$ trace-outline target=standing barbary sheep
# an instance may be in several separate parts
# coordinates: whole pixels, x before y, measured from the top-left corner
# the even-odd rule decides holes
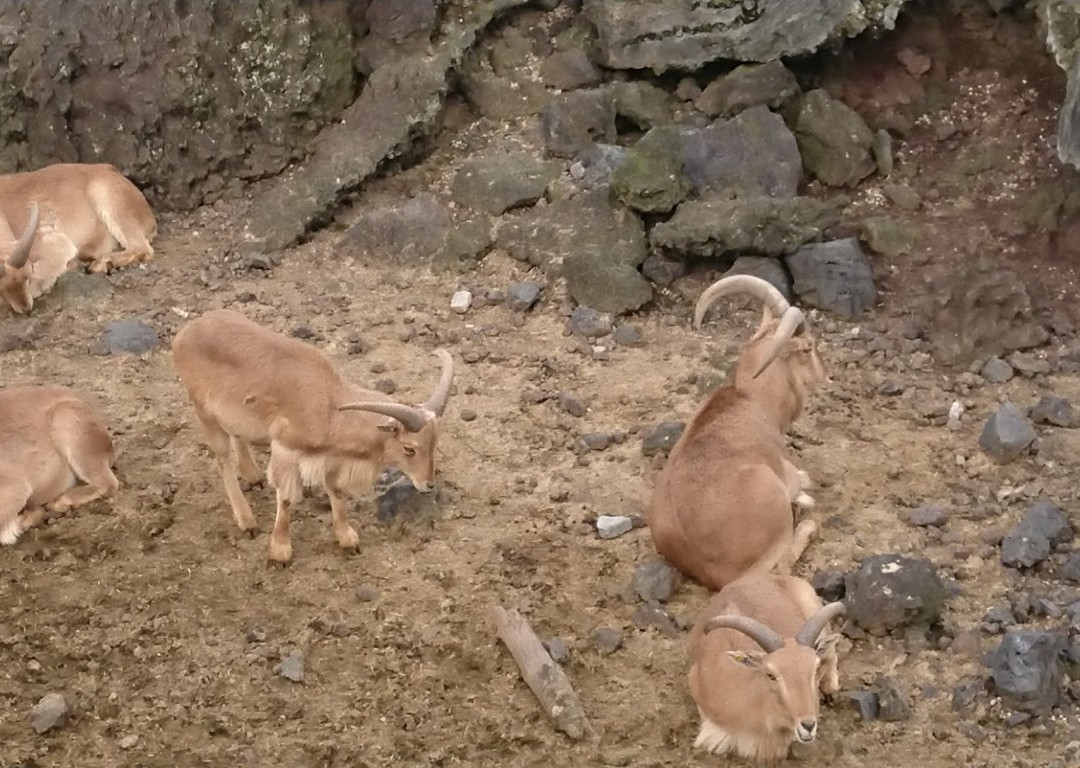
[[[0,175],[0,294],[15,312],[26,313],[31,310],[35,299],[47,293],[76,259],[90,263],[90,272],[97,272],[150,260],[154,253],[150,242],[158,232],[154,214],[140,190],[114,167],[107,164],[56,164],[31,172]],[[13,232],[19,225],[21,233],[17,240]]]
[[[680,570],[711,589],[718,589],[751,570],[768,571],[778,566],[787,573],[816,533],[817,524],[807,519],[794,528],[793,503],[809,509],[814,501],[805,491],[810,479],[786,458],[785,431],[802,410],[807,396],[827,375],[803,312],[789,304],[777,289],[762,279],[742,274],[721,279],[706,290],[696,304],[694,324],[697,328],[711,305],[722,296],[739,291],[748,292],[765,301],[761,325],[737,358],[734,382],[717,390],[703,403],[675,445],[655,485],[648,513],[650,530],[658,552]]]
[[[59,514],[99,498],[113,496],[120,485],[112,470],[115,455],[109,432],[90,407],[74,392],[64,386],[23,385],[0,390],[0,544],[13,545],[23,532],[40,523],[49,512]]]
[[[830,621],[845,611],[842,601],[823,606],[811,585],[801,578],[755,572],[730,583],[709,601],[690,636],[692,663],[688,676],[691,694],[699,710],[701,725],[694,746],[719,755],[731,753],[760,762],[785,758],[794,740],[806,745],[814,740],[818,729],[819,691],[830,694],[839,690],[838,661],[836,651],[837,634],[822,634]]]
[[[422,493],[433,489],[438,421],[449,397],[453,374],[453,360],[446,350],[435,350],[443,365],[441,377],[430,399],[420,407],[397,403],[378,392],[362,389],[343,380],[323,354],[310,345],[263,328],[236,311],[216,309],[187,324],[177,334],[172,344],[173,360],[215,454],[235,520],[243,531],[254,534],[258,527],[238,482],[237,472],[249,483],[259,482],[263,476],[250,453],[250,444],[270,444],[270,460],[266,475],[277,494],[277,512],[269,548],[269,559],[283,563],[291,561],[290,510],[301,499],[304,486],[323,485],[330,499],[334,531],[341,548],[356,549],[360,538],[346,518],[345,498],[370,489],[383,467],[398,466]]]

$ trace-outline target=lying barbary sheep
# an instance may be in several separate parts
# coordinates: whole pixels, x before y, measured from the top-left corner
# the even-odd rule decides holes
[[[430,399],[419,407],[395,402],[380,392],[364,389],[343,380],[326,357],[313,346],[271,331],[232,310],[216,310],[186,324],[177,334],[172,344],[173,360],[216,458],[235,520],[242,530],[253,534],[258,527],[238,482],[237,472],[249,483],[261,482],[262,474],[250,453],[250,444],[270,444],[267,478],[277,494],[277,512],[269,546],[269,559],[286,564],[291,560],[290,508],[300,501],[304,486],[322,485],[330,498],[334,533],[341,548],[356,549],[360,538],[346,518],[345,498],[369,490],[385,466],[401,468],[420,492],[433,490],[438,422],[449,397],[454,370],[451,355],[441,348],[433,353],[442,361],[442,375]]]
[[[18,313],[29,313],[36,299],[48,292],[62,274],[78,261],[88,262],[90,271],[97,272],[150,260],[154,253],[150,241],[156,236],[157,226],[152,209],[139,189],[113,166],[106,164],[56,164],[31,172],[0,175],[0,296]],[[19,238],[12,233],[21,226]]]
[[[824,632],[830,621],[845,611],[842,601],[823,606],[811,585],[803,579],[779,574],[752,573],[730,583],[709,601],[690,636],[692,664],[688,677],[691,694],[699,710],[701,725],[694,747],[718,754],[734,754],[762,762],[786,757],[793,742],[811,743],[818,732],[819,692],[830,694],[840,690],[836,646],[839,635]]]
[[[38,524],[49,514],[59,514],[102,497],[112,497],[120,484],[112,471],[115,456],[111,438],[106,428],[90,407],[70,388],[48,385],[21,385],[0,390],[0,544],[13,545],[25,531]]]
[[[718,589],[751,570],[768,571],[778,567],[787,573],[817,531],[816,523],[807,519],[795,527],[792,504],[809,509],[814,501],[805,491],[810,479],[788,460],[784,432],[801,412],[808,395],[827,375],[803,312],[789,304],[775,287],[760,278],[740,274],[722,279],[705,291],[696,306],[694,324],[698,328],[709,307],[722,296],[739,291],[748,292],[765,301],[761,325],[737,358],[734,382],[717,390],[701,405],[672,450],[656,482],[648,511],[649,528],[658,552],[677,568],[711,589]]]

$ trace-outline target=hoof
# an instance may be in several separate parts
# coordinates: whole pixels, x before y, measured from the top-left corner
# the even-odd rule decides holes
[[[360,541],[359,536],[355,530],[350,527],[345,534],[338,534],[337,538],[340,549],[350,552],[356,552],[359,548]]]
[[[268,556],[272,562],[284,566],[289,564],[292,559],[292,551],[291,544],[287,542],[283,544],[278,544],[272,540],[270,544]]]

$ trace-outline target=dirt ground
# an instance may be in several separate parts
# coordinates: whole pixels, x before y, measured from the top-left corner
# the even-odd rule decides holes
[[[103,766],[668,766],[725,764],[690,750],[698,722],[686,688],[686,638],[634,627],[634,605],[621,597],[634,565],[655,555],[646,528],[602,542],[585,522],[598,514],[641,514],[660,460],[643,457],[636,431],[665,419],[687,419],[756,323],[756,310],[734,310],[696,334],[689,327],[690,304],[713,274],[695,272],[632,321],[644,332],[643,348],[611,348],[599,355],[563,333],[564,297],[555,285],[522,324],[501,304],[451,314],[457,278],[422,268],[365,266],[335,257],[331,230],[288,252],[270,275],[238,269],[227,249],[238,207],[220,204],[187,217],[163,217],[156,260],[146,268],[111,275],[111,298],[45,299],[28,321],[3,314],[0,324],[37,340],[0,355],[0,385],[39,381],[73,385],[98,405],[115,435],[121,491],[113,502],[92,504],[0,551],[0,766]],[[980,250],[1022,268],[1038,301],[1051,308],[1075,278],[1072,264],[1048,234],[1010,226],[1036,189],[1069,179],[1052,158],[1054,110],[1063,86],[1030,30],[1003,25],[983,45],[959,45],[967,61],[949,63],[949,91],[933,121],[983,114],[945,141],[928,125],[899,142],[897,175],[922,193],[927,205],[909,217],[923,232],[913,256],[873,261],[883,298],[874,316],[853,323],[817,318],[832,378],[793,430],[794,455],[815,481],[821,534],[798,567],[801,573],[850,568],[865,555],[895,552],[931,557],[956,584],[941,633],[841,643],[843,688],[862,688],[886,673],[910,696],[914,717],[904,722],[862,722],[842,698],[824,710],[819,741],[795,752],[796,764],[808,766],[1061,766],[1080,729],[1075,704],[1053,718],[1009,728],[1000,707],[984,696],[974,715],[952,711],[953,686],[986,675],[976,656],[996,645],[994,636],[950,648],[949,638],[978,627],[983,614],[1013,590],[1063,595],[1052,569],[1025,577],[1000,566],[993,538],[1019,517],[1030,497],[1047,494],[1076,518],[1077,439],[1070,430],[1040,427],[1040,451],[1004,467],[989,465],[976,448],[982,422],[1003,396],[1025,406],[1048,390],[1080,402],[1080,375],[1062,372],[990,386],[972,374],[937,370],[922,341],[905,339],[901,330],[920,291],[920,276]],[[349,557],[335,546],[325,497],[311,492],[294,517],[292,567],[272,568],[265,558],[274,500],[266,489],[248,493],[264,532],[254,540],[240,536],[228,511],[221,485],[172,366],[168,345],[184,316],[228,306],[285,333],[303,324],[348,377],[362,383],[391,377],[401,398],[425,399],[439,372],[429,350],[447,344],[460,364],[439,450],[440,503],[436,516],[402,525],[381,525],[368,498],[353,506],[352,521],[364,544]],[[488,612],[495,603],[519,608],[543,637],[563,637],[572,649],[565,667],[591,717],[595,738],[576,744],[552,730],[493,631]],[[424,163],[369,186],[356,204],[392,199],[422,186],[445,192],[447,175],[468,152],[500,141],[540,147],[536,121],[509,126],[481,122],[446,129]],[[144,358],[99,355],[102,325],[132,315],[156,327],[162,343]],[[74,707],[68,726],[38,737],[27,724],[30,708],[48,691],[64,692]],[[527,275],[522,265],[496,251],[462,282],[477,288],[500,288]],[[524,390],[577,392],[590,408],[580,420],[521,397]],[[912,528],[899,513],[925,501],[944,503],[953,513],[942,531]],[[971,152],[998,152],[1013,159],[957,181],[956,160]],[[580,458],[572,448],[583,433],[628,432],[626,441]],[[689,622],[707,598],[705,589],[684,583],[669,608]],[[599,625],[624,631],[624,647],[602,657],[589,638]],[[958,399],[968,408],[958,431],[923,416]],[[280,659],[295,649],[305,654],[305,678],[299,685],[278,676]],[[885,206],[875,178],[856,196],[853,211]],[[1065,361],[1077,347],[1065,337],[1038,354]],[[900,396],[877,394],[886,378],[900,382]],[[915,27],[886,42],[898,45],[926,32]],[[830,77],[852,76],[841,62]],[[1004,51],[1031,67],[1010,66]]]

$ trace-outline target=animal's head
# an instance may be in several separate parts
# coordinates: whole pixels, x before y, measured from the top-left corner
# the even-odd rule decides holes
[[[428,401],[418,406],[386,401],[357,402],[343,406],[339,410],[362,410],[388,416],[389,420],[379,425],[378,429],[384,433],[383,457],[386,464],[395,466],[407,475],[416,489],[422,492],[430,492],[434,487],[436,446],[438,434],[438,420],[444,410],[449,397],[454,371],[453,359],[447,350],[439,349],[433,353],[442,361],[442,371],[439,382]]]
[[[803,398],[827,378],[826,369],[817,349],[817,340],[804,313],[799,308],[791,306],[777,288],[763,279],[749,275],[733,275],[721,279],[705,290],[695,306],[694,327],[699,328],[708,310],[720,297],[739,292],[749,293],[763,301],[763,317],[758,329],[743,349],[736,364],[735,386],[746,391],[765,390],[776,396],[787,390],[796,394],[796,411],[801,410]]]
[[[38,229],[39,215],[37,203],[32,200],[28,205],[28,221],[20,237],[12,243],[0,243],[0,294],[16,313],[28,313],[34,304],[30,288],[30,272],[29,259],[32,246]]]
[[[720,628],[733,628],[750,637],[762,648],[759,652],[727,651],[732,663],[739,664],[759,675],[761,684],[784,714],[781,728],[790,733],[792,739],[804,744],[812,742],[817,734],[819,711],[819,688],[824,670],[822,662],[834,648],[839,635],[822,633],[830,620],[844,612],[843,602],[834,602],[822,607],[806,621],[794,638],[783,638],[770,628],[749,617],[740,615],[723,615],[712,618],[704,627],[705,634]]]

